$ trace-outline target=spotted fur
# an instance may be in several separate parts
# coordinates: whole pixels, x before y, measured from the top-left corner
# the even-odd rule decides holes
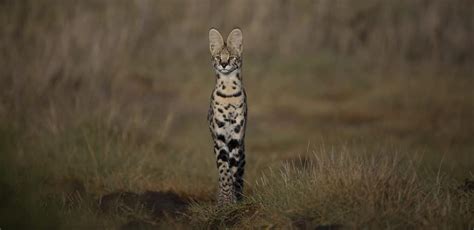
[[[240,29],[234,29],[229,35],[225,43],[220,33],[214,29],[210,29],[209,34],[210,48],[212,64],[216,74],[216,84],[211,96],[210,108],[208,116],[209,126],[214,144],[214,150],[219,177],[218,205],[223,205],[235,202],[242,199],[244,166],[245,166],[245,154],[244,141],[247,119],[247,111],[246,94],[242,82],[241,70],[242,64],[242,33]]]

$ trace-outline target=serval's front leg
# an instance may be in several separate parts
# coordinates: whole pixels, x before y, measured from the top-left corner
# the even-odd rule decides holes
[[[243,179],[245,163],[245,156],[244,151],[245,153],[243,142],[240,142],[238,146],[233,148],[231,152],[230,157],[229,163],[231,172],[234,179],[234,186],[235,194],[237,201],[241,201],[243,197],[243,189],[244,183]],[[229,148],[232,147],[229,144]]]
[[[229,163],[231,172],[234,179],[234,186],[236,198],[239,202],[243,197],[243,189],[244,183],[243,179],[245,163],[245,148],[244,143],[246,122],[247,110],[244,98],[244,101],[238,108],[235,112],[237,115],[235,119],[231,121],[232,126],[231,133],[231,139],[228,143],[229,155]]]
[[[217,200],[218,198],[218,206],[222,206],[226,204],[235,203],[236,201],[234,182],[235,180],[230,170],[229,157],[229,150],[227,146],[224,141],[219,138],[215,142],[214,150],[217,160],[216,162],[219,174],[219,190]]]

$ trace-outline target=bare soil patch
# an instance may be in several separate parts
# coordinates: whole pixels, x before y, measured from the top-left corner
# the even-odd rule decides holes
[[[186,209],[189,204],[189,200],[180,196],[174,192],[168,191],[165,192],[161,191],[148,191],[141,194],[130,192],[115,192],[103,196],[98,200],[100,210],[104,212],[123,212],[132,209],[143,209],[151,214],[155,218],[161,217],[165,215],[168,217],[176,217]]]

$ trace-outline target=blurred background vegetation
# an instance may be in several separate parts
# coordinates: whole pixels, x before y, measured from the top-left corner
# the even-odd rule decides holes
[[[126,215],[98,217],[94,201],[105,194],[117,191],[141,192],[169,190],[205,203],[213,200],[216,186],[216,173],[206,119],[209,96],[213,88],[214,76],[209,60],[207,29],[215,27],[224,34],[239,26],[244,32],[244,81],[247,89],[250,117],[247,134],[248,165],[246,174],[248,194],[264,197],[255,183],[267,169],[280,169],[282,163],[305,159],[322,146],[329,149],[349,146],[352,153],[364,152],[397,153],[422,156],[421,168],[443,172],[454,185],[473,178],[474,152],[474,70],[474,2],[470,0],[373,0],[235,1],[97,0],[2,0],[0,4],[0,149],[1,167],[2,198],[0,223],[28,228],[29,221],[35,226],[76,226],[84,224],[118,226],[131,218]],[[205,211],[197,208],[199,221],[210,221]],[[417,226],[424,221],[402,221],[403,226]],[[440,218],[435,215],[428,218],[428,222]],[[40,210],[49,210],[44,218]]]

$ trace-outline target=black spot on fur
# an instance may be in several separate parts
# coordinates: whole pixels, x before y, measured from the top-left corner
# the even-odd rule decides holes
[[[219,121],[219,120],[215,118],[214,121],[215,121],[215,125],[216,123],[218,127],[221,128],[225,125],[225,123],[221,121]]]
[[[217,139],[223,142],[225,142],[225,136],[223,135],[219,135],[218,134]]]
[[[219,111],[217,112],[223,113],[223,110],[220,108],[216,109]]]
[[[218,160],[221,160],[225,162],[228,161],[228,153],[223,149],[221,149],[217,157]]]
[[[216,95],[220,97],[228,98],[231,97],[237,97],[242,95],[242,91],[240,91],[236,93],[228,95],[221,93],[223,92],[217,91],[216,90]]]
[[[230,158],[229,162],[229,166],[232,167],[238,166],[237,165],[238,163],[235,158]]]
[[[244,120],[241,120],[240,123],[241,126],[243,126]]]
[[[233,152],[231,151],[239,146],[239,141],[235,139],[231,139],[228,144],[228,145],[229,152]]]
[[[236,81],[233,81],[233,84],[236,85],[237,85]]]
[[[237,123],[236,122],[236,121],[232,119],[232,120],[229,121],[233,124]]]
[[[243,161],[238,162],[240,163],[240,165],[236,173],[239,174],[239,172],[244,171],[244,167],[242,167],[242,163]]]
[[[238,176],[241,177],[243,176],[244,172],[244,170],[239,170],[237,173]],[[243,168],[245,164],[245,162],[239,167]]]
[[[226,88],[226,86],[224,85],[222,85],[222,89],[225,90]]]
[[[237,88],[235,86],[231,86],[233,87],[231,88],[235,90]]]
[[[242,126],[238,125],[234,128],[234,132],[237,133],[239,133],[241,129],[241,127]]]

